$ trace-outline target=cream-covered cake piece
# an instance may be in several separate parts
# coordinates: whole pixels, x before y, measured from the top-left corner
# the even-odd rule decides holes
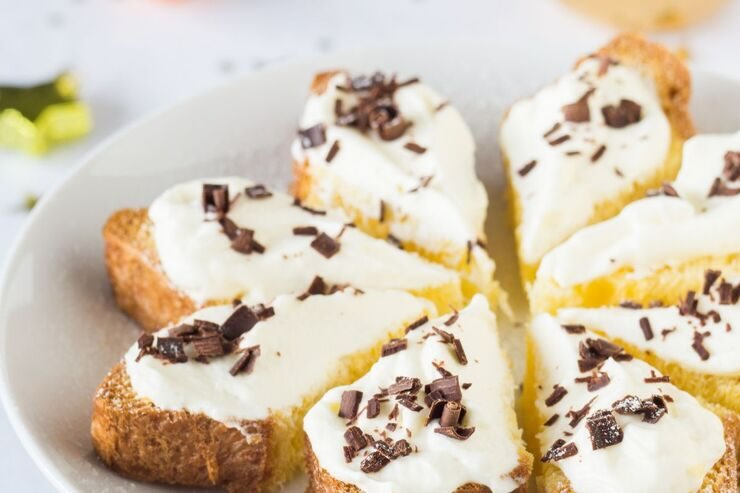
[[[280,295],[269,305],[213,306],[199,310],[176,325],[142,337],[124,356],[122,373],[130,398],[124,400],[107,378],[97,393],[93,418],[93,441],[105,462],[127,475],[152,481],[194,485],[199,483],[188,478],[189,472],[173,477],[174,471],[190,468],[207,472],[210,484],[226,486],[233,491],[267,491],[289,479],[302,461],[302,417],[311,405],[329,388],[350,382],[364,373],[379,356],[381,345],[390,338],[401,336],[405,327],[421,324],[436,313],[432,304],[401,291],[344,289],[329,295]],[[216,429],[222,437],[232,434],[231,455],[247,457],[249,463],[230,471],[228,452],[218,450],[219,445],[198,444],[200,427],[193,420],[199,420]],[[155,442],[135,443],[137,423],[146,423],[147,419],[162,423],[154,434]],[[203,446],[203,450],[191,457],[186,450]],[[163,471],[156,466],[169,454],[169,459]],[[168,426],[184,425],[171,435],[167,433]],[[136,412],[142,402],[149,406],[145,412]],[[233,439],[233,430],[239,430],[241,439]],[[136,450],[135,454],[125,455],[126,450]]]
[[[484,297],[479,295],[462,311],[413,328],[402,338],[394,339],[384,346],[381,358],[366,375],[349,385],[332,389],[309,412],[304,421],[307,443],[308,468],[313,492],[444,492],[525,491],[532,459],[524,449],[514,411],[514,385],[506,358],[499,345],[495,319]]]
[[[626,299],[640,302],[659,301],[674,303],[689,290],[701,290],[705,269],[721,269],[727,274],[740,273],[740,229],[737,224],[740,213],[740,133],[722,135],[702,135],[689,139],[684,146],[682,169],[675,181],[662,187],[658,193],[628,205],[618,216],[583,229],[544,257],[530,293],[530,301],[534,312],[549,311],[566,306],[594,307],[617,304]]]
[[[719,271],[708,271],[705,276],[705,285],[699,293],[689,292],[678,305],[670,306],[643,306],[627,302],[623,306],[591,309],[575,308],[560,309],[557,314],[557,321],[563,325],[586,327],[623,346],[631,354],[647,361],[671,378],[672,383],[711,402],[715,402],[740,413],[740,277],[725,279]]]
[[[461,305],[462,299],[459,276],[455,273],[365,234],[350,225],[346,216],[339,211],[325,211],[306,207],[285,194],[269,191],[247,179],[231,177],[192,181],[174,186],[154,201],[149,210],[154,242],[163,271],[174,287],[188,296],[199,306],[214,300],[228,301],[240,297],[247,303],[262,302],[280,294],[303,292],[317,275],[330,285],[350,285],[357,288],[400,289],[432,299],[442,310]],[[225,195],[225,209],[219,209],[213,203],[214,190]],[[205,208],[203,196],[210,192]]]
[[[595,54],[581,59],[573,70],[531,96],[512,104],[501,125],[499,139],[510,187],[521,273],[524,283],[530,283],[543,256],[584,226],[613,216],[627,203],[643,195],[647,189],[674,177],[679,168],[681,143],[693,132],[686,110],[689,94],[689,75],[680,61],[663,48],[631,35],[622,35]]]
[[[737,415],[718,406],[705,406],[646,363],[629,355],[620,347],[579,326],[562,325],[559,319],[545,313],[534,319],[529,331],[529,360],[523,399],[523,411],[527,417],[526,432],[534,448],[539,450],[537,483],[541,492],[628,492],[632,493],[721,492],[734,491],[737,480],[735,445],[737,434]]]
[[[467,296],[480,291],[494,301],[499,290],[493,280],[494,264],[486,252],[484,226],[488,204],[487,194],[475,171],[475,144],[471,131],[456,108],[432,89],[417,79],[400,79],[379,73],[368,76],[352,76],[346,71],[325,72],[316,76],[300,124],[299,135],[292,147],[295,173],[294,193],[309,205],[320,207],[339,207],[345,210],[360,227],[374,236],[387,239],[404,249],[418,252],[429,259],[461,272]]]

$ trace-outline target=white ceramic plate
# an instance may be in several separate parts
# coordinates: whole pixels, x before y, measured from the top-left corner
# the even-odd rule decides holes
[[[163,492],[169,488],[131,482],[108,471],[95,456],[89,440],[89,421],[92,397],[97,385],[137,336],[137,327],[117,310],[104,272],[101,227],[111,211],[127,206],[144,206],[169,185],[194,177],[239,173],[282,188],[290,181],[289,148],[312,73],[320,69],[345,66],[357,70],[397,70],[404,74],[417,74],[457,104],[474,130],[478,145],[478,170],[491,198],[488,233],[503,285],[520,302],[511,232],[507,230],[502,196],[503,182],[495,136],[503,110],[512,102],[568,69],[576,53],[555,53],[551,46],[522,46],[506,49],[477,45],[396,48],[333,56],[267,70],[190,100],[124,130],[99,148],[59,187],[38,205],[13,251],[0,288],[0,389],[8,414],[25,447],[49,479],[62,491],[98,492],[109,491]],[[740,130],[740,83],[696,72],[693,109],[700,132]],[[509,347],[516,347],[519,332],[509,331]],[[302,478],[288,487],[288,491],[302,491]]]

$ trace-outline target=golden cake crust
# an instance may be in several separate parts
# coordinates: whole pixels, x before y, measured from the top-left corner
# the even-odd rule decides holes
[[[202,414],[193,414],[183,411],[164,411],[135,395],[122,361],[114,367],[98,388],[93,404],[91,431],[93,446],[104,463],[117,472],[136,480],[198,487],[221,486],[231,493],[263,491],[270,478],[272,465],[268,459],[273,429],[270,419],[259,421],[243,421],[242,426],[250,435],[249,441],[237,428],[231,428]]]
[[[306,436],[305,441],[306,468],[309,478],[309,487],[307,491],[314,493],[363,493],[360,489],[353,485],[339,481],[333,477],[324,469],[320,465],[311,447],[310,440]],[[511,473],[511,477],[516,481],[523,485],[514,491],[520,493],[527,493],[527,481],[531,473],[532,465],[532,457],[528,454],[521,454],[519,464]],[[468,483],[461,486],[451,493],[491,493],[491,490],[487,486],[475,483]]]

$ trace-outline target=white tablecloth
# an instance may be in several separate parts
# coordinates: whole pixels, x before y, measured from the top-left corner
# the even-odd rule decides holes
[[[10,245],[27,218],[21,204],[27,194],[43,195],[69,172],[86,152],[114,131],[148,113],[234,77],[280,62],[306,55],[365,46],[419,43],[427,39],[454,41],[495,37],[511,43],[548,43],[553,49],[577,52],[593,49],[614,31],[570,11],[554,0],[481,1],[454,2],[442,0],[377,0],[373,2],[276,0],[136,0],[40,0],[32,1],[0,0],[0,82],[26,82],[48,77],[67,67],[81,80],[83,96],[92,108],[96,127],[90,137],[38,159],[0,150],[0,265],[4,265]],[[740,2],[734,1],[717,17],[682,32],[656,36],[663,41],[688,49],[693,65],[740,78],[736,55],[740,45]],[[41,492],[53,490],[27,456],[0,410],[0,491]]]

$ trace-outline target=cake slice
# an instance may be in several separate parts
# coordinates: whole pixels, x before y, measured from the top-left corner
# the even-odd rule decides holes
[[[581,326],[562,325],[554,316],[544,314],[535,318],[528,333],[528,365],[522,400],[526,436],[532,450],[536,452],[535,467],[538,490],[545,493],[586,493],[619,492],[642,493],[723,493],[736,491],[738,477],[736,450],[740,422],[736,413],[712,404],[704,404],[672,384],[669,378],[648,364],[627,354],[622,348],[603,339]]]
[[[657,193],[629,205],[616,217],[583,229],[544,257],[529,295],[533,312],[550,312],[561,307],[597,307],[617,304],[625,300],[641,302],[661,301],[667,304],[674,304],[689,290],[700,291],[704,282],[704,271],[718,268],[727,274],[740,273],[740,229],[737,224],[740,213],[740,132],[726,135],[701,135],[686,141],[682,169],[673,184],[665,184]]]
[[[104,229],[106,264],[116,299],[120,307],[147,330],[154,330],[184,317],[198,308],[212,304],[229,303],[237,297],[248,303],[261,303],[281,294],[304,292],[317,275],[323,279],[325,285],[310,288],[321,290],[332,286],[348,284],[358,288],[400,289],[431,300],[442,312],[462,305],[461,281],[456,273],[366,235],[350,225],[342,212],[328,212],[307,207],[289,197],[242,178],[231,177],[192,181],[174,186],[156,199],[149,210],[120,210],[110,218]]]
[[[488,204],[487,194],[475,171],[475,144],[471,131],[456,108],[417,78],[401,79],[380,73],[352,76],[347,70],[318,73],[311,84],[311,91],[300,124],[299,135],[292,147],[295,179],[293,189],[296,196],[309,205],[322,208],[337,207],[344,209],[361,229],[376,237],[386,239],[403,249],[418,252],[424,257],[461,272],[464,292],[468,298],[478,292],[486,294],[493,303],[503,295],[494,279],[494,262],[486,252],[484,226]]]
[[[626,302],[622,306],[590,309],[574,308],[560,309],[557,314],[557,321],[563,325],[583,326],[624,347],[630,354],[644,360],[671,378],[672,383],[683,389],[708,401],[717,403],[740,414],[740,277],[724,279],[719,271],[708,271],[705,276],[705,285],[699,293],[689,292],[677,306],[644,306]]]
[[[391,337],[401,337],[405,327],[419,325],[436,313],[432,304],[401,291],[361,291],[348,288],[330,295],[280,295],[269,305],[212,306],[199,310],[182,321],[153,335],[145,333],[100,385],[94,400],[91,431],[94,447],[104,462],[114,470],[133,479],[194,487],[219,486],[231,492],[273,491],[292,477],[303,461],[302,419],[306,411],[331,387],[348,383],[362,375],[380,355],[381,345]]]
[[[495,318],[482,295],[477,295],[466,308],[457,313],[414,327],[402,338],[392,340],[383,347],[381,358],[366,375],[349,385],[332,389],[309,411],[304,421],[307,461],[311,491],[318,493],[345,492],[495,492],[526,491],[533,458],[525,451],[514,412],[514,385],[507,360],[499,345]]]
[[[615,215],[628,203],[643,196],[647,190],[675,177],[680,165],[682,142],[694,133],[687,107],[690,95],[690,76],[682,62],[665,48],[632,34],[619,36],[592,55],[582,58],[572,71],[528,98],[519,101],[510,108],[502,123],[499,136],[503,161],[508,177],[512,213],[522,278],[525,286],[532,282],[538,265],[544,255],[584,226],[604,220]]]

